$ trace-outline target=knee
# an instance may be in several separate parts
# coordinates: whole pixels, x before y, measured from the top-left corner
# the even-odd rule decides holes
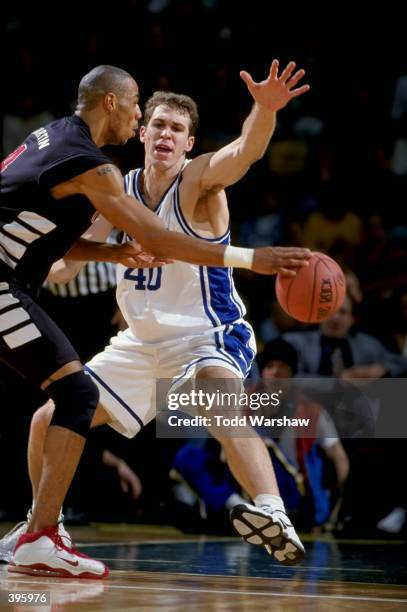
[[[70,430],[84,437],[87,437],[91,424],[99,399],[99,392],[97,387],[90,377],[81,371],[69,375],[57,380],[47,387],[47,391],[55,403],[55,409],[51,418],[50,425],[60,426]]]
[[[53,414],[55,406],[53,401],[49,399],[49,401],[38,409],[37,409],[32,418],[30,426],[30,434],[35,436],[39,434],[43,434],[47,429],[51,421]]]

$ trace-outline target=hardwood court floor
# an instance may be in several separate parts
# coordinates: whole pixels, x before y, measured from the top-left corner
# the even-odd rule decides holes
[[[105,561],[112,570],[107,581],[52,579],[8,574],[5,566],[0,566],[1,610],[22,610],[26,612],[53,610],[95,611],[104,610],[111,612],[140,610],[161,611],[243,611],[272,610],[278,612],[305,611],[395,611],[407,609],[406,545],[400,542],[335,540],[330,538],[306,538],[307,555],[302,564],[293,568],[284,567],[271,560],[262,547],[250,546],[234,538],[186,536],[171,528],[151,526],[115,526],[100,525],[93,528],[77,528],[71,530],[82,551]],[[40,591],[50,591],[52,605],[41,607],[11,607],[4,597],[8,591]],[[7,529],[0,525],[0,534]]]

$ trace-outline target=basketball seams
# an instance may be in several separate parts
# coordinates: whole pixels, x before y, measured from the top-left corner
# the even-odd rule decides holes
[[[337,286],[336,281],[336,279],[333,285],[335,289],[335,300],[334,304],[331,305],[331,311],[332,313],[336,312],[336,307],[338,300],[338,290]],[[324,257],[318,257],[318,258],[325,266],[330,274],[332,273],[332,270],[326,261]],[[331,262],[331,257],[330,260]]]
[[[290,292],[294,281],[295,279],[295,275],[290,281],[288,285],[287,284],[286,297],[286,306],[288,313],[292,316],[290,312],[289,301]]]
[[[313,283],[311,295],[310,308],[308,315],[308,320],[312,323],[313,319],[312,315],[314,306],[315,298],[316,281],[317,277],[318,266],[321,260],[317,255],[316,258],[317,260],[314,266],[313,273]]]

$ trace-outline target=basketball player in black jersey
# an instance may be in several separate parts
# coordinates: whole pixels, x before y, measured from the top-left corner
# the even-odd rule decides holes
[[[123,144],[135,135],[140,117],[138,85],[126,71],[110,66],[99,66],[83,77],[79,85],[78,106],[74,116],[60,119],[32,133],[1,165],[0,244],[0,359],[54,399],[55,410],[45,443],[43,469],[38,493],[27,532],[18,542],[10,569],[17,572],[63,576],[102,578],[109,574],[103,563],[78,553],[59,530],[57,524],[59,512],[81,455],[98,400],[98,389],[84,373],[77,354],[67,339],[51,319],[36,303],[36,295],[52,264],[69,250],[100,211],[114,226],[125,231],[158,258],[169,257],[192,263],[214,266],[246,267],[261,273],[271,274],[281,271],[295,275],[295,268],[306,264],[309,254],[307,249],[239,249],[212,244],[181,234],[166,231],[157,216],[133,198],[124,194],[121,173],[99,149],[106,144]],[[131,244],[128,251],[117,251],[101,243],[97,258],[101,261],[124,259],[134,261],[142,249]],[[81,241],[74,248],[73,257],[82,259]]]

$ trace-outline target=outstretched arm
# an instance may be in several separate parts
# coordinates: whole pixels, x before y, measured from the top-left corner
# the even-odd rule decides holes
[[[310,85],[296,86],[306,72],[302,69],[295,72],[295,62],[289,62],[279,76],[279,63],[275,58],[271,65],[269,74],[266,79],[256,83],[248,72],[242,70],[240,74],[255,102],[251,112],[244,123],[240,137],[213,154],[207,154],[196,158],[196,162],[191,162],[184,172],[185,177],[191,172],[196,164],[196,171],[201,172],[201,190],[208,190],[215,186],[219,188],[228,186],[236,182],[245,174],[252,163],[261,158],[266,150],[275,128],[277,111],[283,108],[294,98],[308,91]]]
[[[123,230],[132,237],[155,256],[174,259],[200,265],[215,266],[229,266],[247,268],[259,273],[272,274],[286,271],[288,275],[295,275],[295,269],[307,264],[311,254],[308,249],[296,248],[289,249],[268,247],[261,249],[236,249],[231,252],[231,247],[214,244],[176,232],[166,230],[161,220],[150,210],[134,198],[124,193],[122,175],[115,166],[107,164],[88,171],[74,178],[52,194],[58,199],[74,193],[83,193],[101,214],[116,227]]]

